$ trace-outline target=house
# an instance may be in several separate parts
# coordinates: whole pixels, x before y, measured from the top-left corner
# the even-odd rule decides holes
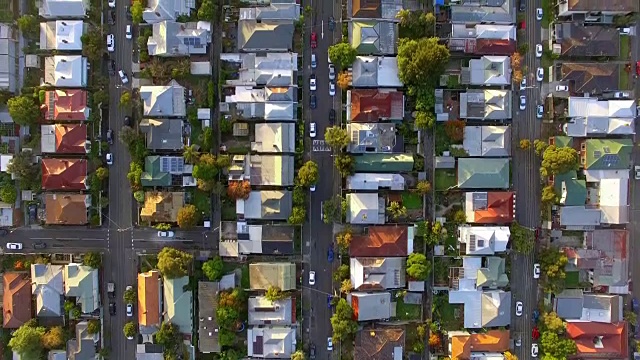
[[[64,293],[63,278],[63,266],[59,265],[43,264],[31,264],[31,280],[32,292],[36,299],[36,306],[35,313],[37,317],[59,317],[63,316],[62,299]]]
[[[580,322],[568,321],[566,325],[566,333],[567,338],[573,340],[577,347],[577,352],[575,356],[583,359],[594,358],[621,359],[627,359],[629,356],[629,343],[628,325],[626,321],[611,324],[591,322]]]
[[[70,19],[83,19],[89,10],[90,2],[86,0],[44,0],[40,3],[39,12],[40,16],[46,19],[55,19],[59,18]]]
[[[182,118],[186,116],[185,88],[176,81],[172,79],[167,86],[140,86],[140,97],[143,104],[143,117],[149,117],[176,118]]]
[[[354,351],[354,359],[360,359],[383,360],[403,360],[403,350],[406,346],[405,342],[406,338],[404,330],[400,328],[386,327],[367,329],[361,329],[356,333]]]
[[[172,185],[172,175],[162,167],[167,164],[161,160],[165,157],[155,156],[147,156],[145,159],[144,171],[141,176],[141,185],[144,187],[167,187]],[[184,158],[174,157],[166,157],[169,158],[176,158],[175,167],[179,168],[181,160],[183,170],[184,168]]]
[[[136,360],[164,360],[163,350],[163,346],[159,344],[150,343],[149,341],[144,343],[136,345]],[[187,346],[187,351],[188,351],[190,346]]]
[[[625,170],[630,168],[631,154],[633,147],[633,141],[627,138],[625,139],[587,139],[581,143],[580,158],[581,166],[590,171],[599,170]]]
[[[265,290],[272,286],[278,287],[281,291],[287,291],[295,289],[297,281],[296,268],[295,263],[289,263],[261,262],[249,264],[250,289],[255,290]]]
[[[216,315],[218,294],[219,294],[219,284],[216,282],[210,282],[198,281],[198,304],[207,304],[207,306],[198,306],[198,316],[199,320],[198,337],[198,350],[202,353],[219,353],[221,349],[218,339],[218,327]]]
[[[231,79],[226,80],[227,85],[233,86],[248,85],[287,87],[296,85],[298,83],[293,74],[298,70],[297,53],[224,53],[221,56],[221,60],[225,62],[232,63],[235,68],[238,68],[237,75],[230,74]]]
[[[185,276],[180,278],[170,279],[165,277],[163,282],[164,288],[164,317],[165,322],[170,322],[178,327],[179,331],[183,334],[191,335],[193,329],[192,310],[192,292],[185,289],[189,283],[189,277]]]
[[[412,156],[407,154],[386,154],[382,153],[380,154],[361,154],[354,157],[355,167],[355,172],[371,172],[390,173],[409,172],[413,170],[414,160]]]
[[[13,93],[16,91],[18,78],[17,68],[19,59],[18,50],[18,40],[13,28],[7,24],[0,24],[0,89]]]
[[[515,193],[506,191],[491,191],[487,192],[466,192],[463,207],[466,217],[467,223],[486,224],[494,224],[503,225],[512,223],[515,218]]]
[[[460,83],[479,86],[501,86],[510,85],[511,81],[511,62],[509,56],[483,56],[481,59],[469,59],[469,67],[461,67]]]
[[[89,152],[90,147],[87,135],[87,126],[84,124],[56,124],[54,125],[41,125],[41,149],[42,153],[80,154],[85,154]]]
[[[85,30],[83,20],[57,20],[40,23],[40,50],[76,51],[82,51],[82,43],[81,38]]]
[[[47,354],[47,360],[65,360],[69,359],[67,357],[66,350],[49,350]]]
[[[481,226],[461,225],[458,229],[458,244],[461,255],[471,255],[473,256],[492,255],[505,252],[510,238],[510,229],[506,226]]]
[[[282,220],[288,219],[291,214],[293,203],[292,192],[287,190],[262,190],[260,191],[251,191],[248,199],[240,199],[236,200],[236,210],[237,214],[244,216],[245,219]]]
[[[612,2],[602,2],[598,0],[576,0],[558,4],[558,16],[586,15],[589,19],[593,16],[597,17],[604,15],[623,15],[633,13],[639,11],[639,5],[637,1],[631,0],[620,0]]]
[[[253,296],[248,298],[248,325],[255,325],[279,326],[294,325],[296,322],[296,313],[295,298],[289,297],[281,300],[273,301],[268,300],[263,296]]]
[[[350,260],[350,277],[353,288],[357,291],[379,290],[404,288],[406,285],[406,258],[402,257],[374,257],[359,258],[352,257]]]
[[[396,135],[396,124],[392,123],[349,123],[347,126],[347,133],[351,135],[351,141],[348,147],[348,151],[352,153],[376,153],[380,152],[389,153],[393,152],[398,153],[404,152],[404,143],[401,135]]]
[[[28,273],[24,272],[18,272],[8,271],[3,274],[3,328],[8,329],[17,329],[28,321],[32,319],[31,298],[31,281]]]
[[[182,150],[184,146],[183,137],[183,120],[179,119],[142,119],[139,124],[140,130],[142,133],[146,135],[146,144],[147,148],[157,151],[173,151]]]
[[[458,3],[452,4],[450,11],[450,19],[451,23],[469,24],[484,23],[509,25],[516,23],[515,0],[497,0],[499,1],[484,2],[480,4],[473,1],[462,1]]]
[[[509,56],[516,52],[516,29],[515,25],[481,24],[475,24],[473,27],[466,24],[452,24],[451,29],[451,34],[448,43],[450,51],[463,52],[467,54],[484,55],[500,55]]]
[[[564,206],[560,207],[559,218],[560,227],[569,230],[585,231],[592,230],[601,224],[602,220],[602,213],[600,209],[583,206]]]
[[[400,174],[366,173],[357,173],[347,177],[346,182],[347,189],[352,190],[379,190],[383,189],[394,190],[405,190],[407,186],[405,178]]]
[[[575,93],[583,93],[600,94],[604,92],[620,90],[619,82],[620,74],[619,64],[608,62],[577,63],[571,62],[563,62],[560,71],[561,81],[569,84],[571,90]]]
[[[79,89],[57,89],[55,90],[49,90],[45,92],[45,100],[42,106],[44,114],[44,118],[49,121],[84,121],[89,118],[90,108],[87,103],[88,99],[88,91]]]
[[[56,56],[45,57],[45,65],[44,84],[58,88],[81,88],[87,86],[88,68],[87,58],[79,55],[54,55]]]
[[[295,28],[293,20],[269,20],[259,21],[255,19],[238,19],[237,48],[243,52],[286,52],[292,50],[293,40],[293,35]]]
[[[506,273],[506,259],[495,256],[482,257],[470,256],[462,256],[462,267],[449,267],[449,285],[450,291],[476,291],[482,289],[495,289],[504,288],[509,285],[509,279]]]
[[[246,8],[239,8],[239,18],[245,20],[257,20],[261,21],[268,20],[287,20],[298,21],[302,12],[301,6],[299,4],[289,0],[283,1],[271,1],[271,3],[267,2],[268,6],[261,6]]]
[[[510,182],[510,160],[507,158],[459,158],[457,172],[457,186],[462,189],[508,189]]]
[[[152,28],[152,35],[148,38],[147,45],[149,55],[153,56],[170,57],[175,57],[207,54],[207,46],[211,41],[211,35],[208,28],[200,27],[200,22],[196,23],[182,23],[165,20],[153,23]]]
[[[346,114],[347,121],[351,122],[374,123],[380,121],[402,121],[405,113],[404,100],[404,94],[400,91],[389,89],[353,89],[347,91]]]
[[[252,358],[265,358],[272,359],[276,358],[283,359],[290,359],[296,348],[296,327],[288,327],[273,326],[264,328],[254,327],[247,330],[247,355]]]
[[[584,294],[581,289],[565,289],[553,299],[553,310],[557,313],[559,317],[568,321],[573,320],[578,321],[591,321],[601,323],[615,323],[623,321],[624,300],[621,296],[605,294]]]
[[[45,202],[46,218],[45,223],[52,225],[83,225],[88,223],[88,210],[91,204],[91,196],[86,194],[52,193],[45,193]]]
[[[397,48],[399,28],[398,22],[381,20],[369,20],[359,19],[348,22],[348,30],[349,42],[359,55],[393,55],[397,53]]]
[[[152,24],[157,22],[169,20],[170,21],[175,21],[181,16],[190,16],[191,10],[196,8],[195,2],[191,0],[149,0],[146,7],[143,12],[142,15],[144,22]]]
[[[82,313],[87,314],[91,313],[99,308],[100,302],[98,275],[98,270],[85,265],[75,264],[70,264],[64,266],[64,273],[65,297],[74,297],[80,306]]]
[[[397,15],[403,8],[403,2],[400,0],[355,0],[347,2],[347,13],[350,18],[357,19],[380,19],[395,20]]]
[[[568,122],[563,124],[563,129],[567,136],[574,137],[593,137],[615,135],[635,135],[635,118],[616,118],[604,116],[595,116],[579,117],[572,117]]]
[[[291,123],[259,123],[254,126],[255,139],[251,143],[251,151],[259,153],[295,153],[295,124]]]
[[[500,359],[504,358],[503,353],[510,350],[510,330],[489,330],[482,333],[475,333],[471,334],[465,331],[448,331],[449,355],[451,359],[470,360],[479,357],[493,358]]]
[[[225,101],[221,106],[224,112],[232,114],[237,118],[249,121],[258,119],[273,122],[294,121],[297,117],[297,87],[280,87],[254,88],[250,86],[237,86],[233,88],[227,88],[231,94],[225,97]],[[247,136],[247,134],[243,134],[239,136]]]
[[[466,126],[464,130],[463,149],[472,157],[509,157],[511,153],[511,128],[508,126]]]
[[[386,209],[385,205],[386,201],[385,198],[380,196],[376,193],[351,193],[346,195],[347,207],[346,222],[353,224],[384,224],[386,219],[385,213]]]
[[[553,45],[553,52],[562,56],[571,57],[618,57],[620,54],[620,37],[619,30],[613,27],[594,25],[585,25],[584,23],[572,22],[561,22],[554,25],[555,41]]]
[[[237,257],[242,254],[288,255],[293,255],[294,251],[294,243],[295,227],[284,224],[249,225],[244,221],[236,222],[223,222],[219,247],[219,252],[222,257]]]
[[[512,310],[511,301],[512,297],[511,293],[500,290],[483,291],[473,290],[449,290],[449,304],[464,304],[464,328],[473,329],[510,326],[511,321],[511,316]]]
[[[292,186],[294,183],[294,156],[290,155],[252,155],[245,157],[244,178],[249,179],[252,186],[272,186],[281,187]]]
[[[354,235],[349,247],[349,255],[352,257],[380,257],[384,256],[395,257],[404,257],[413,252],[413,244],[415,233],[415,226],[369,226],[365,235]]]
[[[597,98],[581,97],[568,97],[568,112],[567,117],[574,119],[575,118],[584,117],[589,118],[593,117],[602,118],[621,118],[626,119],[636,117],[637,112],[635,100],[598,100]]]
[[[396,57],[368,56],[358,56],[352,66],[352,78],[351,85],[356,88],[401,88],[403,85],[398,76],[398,62]]]
[[[511,91],[494,89],[488,90],[474,89],[470,89],[460,94],[460,109],[459,107],[460,118],[478,120],[507,120],[512,118],[512,95]]]
[[[139,332],[144,335],[154,334],[160,328],[161,322],[161,313],[160,305],[162,302],[160,273],[154,269],[137,275],[137,296],[138,294],[137,308]],[[208,306],[201,306],[204,308],[208,308]]]
[[[88,329],[88,321],[84,320],[85,321],[78,322],[75,326],[76,333],[75,339],[67,340],[67,356],[69,360],[92,360],[96,358],[96,346],[99,339],[99,334],[89,334]]]
[[[553,176],[553,183],[555,191],[560,197],[559,204],[566,206],[580,206],[585,205],[587,197],[586,181],[583,179],[579,179],[576,171],[572,170],[565,173],[559,174]]]
[[[395,316],[395,307],[392,311],[393,304],[391,294],[390,292],[377,292],[373,293],[359,292],[352,292],[349,294],[351,301],[351,306],[354,312],[354,316],[357,321],[387,320],[394,316]]]
[[[185,204],[185,192],[175,192],[155,191],[153,192],[145,192],[145,200],[143,208],[141,209],[140,216],[142,220],[154,223],[167,223],[176,222],[179,209]]]
[[[85,190],[89,187],[86,181],[87,175],[87,160],[83,159],[59,158],[45,158],[41,160],[42,176],[42,189],[47,190]]]

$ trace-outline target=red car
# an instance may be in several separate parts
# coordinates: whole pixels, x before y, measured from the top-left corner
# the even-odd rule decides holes
[[[532,338],[534,341],[539,339],[540,335],[539,329],[537,327],[533,327],[532,332]]]
[[[639,75],[640,77],[640,62],[639,60],[636,64],[636,71],[637,75]]]
[[[312,32],[311,35],[311,48],[316,48],[317,46],[317,34],[314,32]]]

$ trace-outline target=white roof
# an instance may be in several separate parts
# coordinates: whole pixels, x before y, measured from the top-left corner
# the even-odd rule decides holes
[[[509,85],[511,82],[511,73],[510,58],[507,56],[484,56],[479,59],[470,59],[469,62],[470,80],[472,85]]]
[[[43,50],[50,50],[52,49],[70,51],[78,51],[82,50],[82,43],[81,38],[83,34],[84,25],[82,20],[56,20],[58,21],[44,22],[40,24],[40,48]]]
[[[186,116],[186,106],[184,94],[184,87],[179,84],[173,79],[168,86],[140,86],[140,96],[144,105],[143,115],[151,117],[182,117]]]
[[[62,18],[83,18],[86,14],[89,8],[89,2],[84,0],[43,0],[39,9],[39,15],[47,19]]]
[[[583,171],[586,177],[586,182],[599,182],[604,179],[624,179],[628,180],[630,176],[630,172],[626,169],[620,170],[585,170]]]
[[[458,231],[459,233],[459,241],[466,244],[466,254],[471,255],[492,255],[498,252],[505,252],[506,250],[510,235],[510,231],[509,227],[503,226],[460,226]]]
[[[627,118],[634,118],[636,115],[636,108],[634,100],[599,100],[595,98],[573,97],[569,97],[568,102],[568,117],[604,117]]]
[[[560,208],[560,222],[562,226],[577,227],[589,227],[599,226],[601,222],[601,210],[596,208],[587,208],[584,206],[564,206]]]
[[[384,224],[384,214],[385,210],[384,208],[380,209],[380,199],[377,193],[352,193],[348,195],[349,220],[351,224]]]
[[[56,144],[55,125],[41,125],[41,151],[44,153],[56,153]]]
[[[366,173],[356,173],[356,174],[349,176],[346,181],[347,185],[347,189],[354,190],[377,190],[381,188],[387,188],[391,190],[405,190],[405,180],[403,176],[399,174]]]
[[[629,183],[628,180],[622,179],[605,179],[600,182],[600,208],[602,211],[602,223],[613,224],[624,224],[629,222],[629,215],[628,192]]]
[[[13,155],[9,154],[5,155],[5,154],[1,155],[0,156],[0,171],[5,172],[7,172],[7,168],[9,163],[10,163],[13,158]]]
[[[378,57],[378,87],[385,87],[396,88],[403,87],[404,85],[399,78],[398,73],[398,62],[396,57]]]
[[[615,118],[591,116],[587,118],[583,117],[575,117],[563,125],[563,129],[568,137],[586,137],[592,135],[631,135],[635,134],[635,123],[634,118]]]
[[[190,8],[195,8],[195,0],[150,0],[146,2],[148,7],[143,10],[143,20],[147,23],[153,24],[154,23],[166,20],[176,20],[179,15],[190,15]]]
[[[510,156],[510,146],[511,142],[510,133],[510,127],[506,126],[465,126],[464,133],[463,148],[471,157],[506,157]]]
[[[45,83],[57,87],[87,87],[87,59],[78,55],[71,56],[67,55],[58,55],[45,58]]]

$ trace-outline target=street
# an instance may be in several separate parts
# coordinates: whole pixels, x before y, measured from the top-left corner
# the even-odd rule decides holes
[[[640,261],[636,258],[640,248],[636,243],[636,239],[640,238],[640,222],[637,220],[640,219],[640,182],[634,179],[634,174],[632,170],[629,187],[631,207],[630,222],[628,227],[630,239],[630,249],[629,251],[631,267],[630,272],[630,279],[640,279]],[[631,58],[632,74],[635,74],[636,68],[635,63],[640,60],[640,36],[638,36],[639,26],[638,20],[635,21],[635,36],[631,36],[630,46],[631,52]],[[634,145],[632,153],[632,169],[634,165],[640,165],[640,148]],[[634,77],[632,91],[633,89],[636,99],[640,93],[640,82]],[[632,283],[632,291],[633,297],[640,299],[640,284],[636,284]],[[636,118],[635,129],[634,144],[637,144],[637,137],[640,130],[638,127],[638,118]]]

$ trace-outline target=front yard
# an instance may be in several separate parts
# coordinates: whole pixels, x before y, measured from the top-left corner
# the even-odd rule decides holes
[[[435,169],[435,191],[445,191],[456,186],[456,174],[454,169]]]
[[[402,193],[402,205],[404,206],[409,210],[421,210],[422,208],[422,196],[416,193],[410,192],[406,192]]]
[[[204,214],[204,216],[210,216],[211,212],[211,198],[209,194],[200,190],[196,189],[193,192],[193,203],[201,214]]]
[[[397,319],[402,320],[421,320],[421,305],[413,304],[408,304],[404,303],[403,299],[404,298],[400,297],[395,299],[397,300],[396,308],[396,315]]]

